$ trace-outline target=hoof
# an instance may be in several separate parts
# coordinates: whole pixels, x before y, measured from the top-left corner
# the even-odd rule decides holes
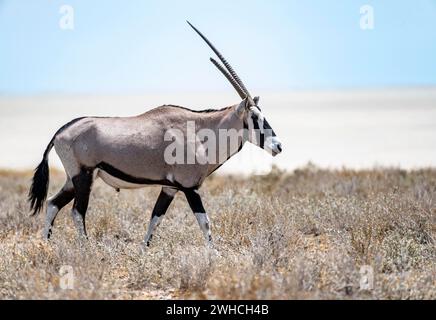
[[[43,234],[43,238],[45,241],[49,241],[51,237],[52,233],[52,231],[50,228],[48,231],[44,231]]]
[[[142,243],[139,247],[139,254],[145,254],[147,252],[149,245],[150,244],[143,242],[145,243]]]

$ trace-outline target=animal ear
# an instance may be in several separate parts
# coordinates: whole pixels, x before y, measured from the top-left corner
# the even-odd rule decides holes
[[[256,106],[258,105],[260,98],[259,96],[255,96],[253,99],[254,102]]]

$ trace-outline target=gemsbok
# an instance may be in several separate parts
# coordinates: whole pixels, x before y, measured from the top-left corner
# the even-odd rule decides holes
[[[160,185],[162,188],[151,214],[151,218],[145,238],[145,245],[149,245],[154,231],[161,221],[178,190],[184,193],[191,208],[208,243],[212,243],[209,218],[204,208],[198,191],[205,179],[233,155],[240,151],[245,142],[248,141],[268,151],[274,156],[282,151],[281,143],[265,118],[259,107],[259,97],[252,97],[237,74],[220,53],[203,34],[188,22],[188,23],[208,45],[221,61],[222,65],[212,58],[210,60],[228,80],[242,99],[240,103],[223,109],[198,111],[173,105],[163,105],[134,117],[85,117],[74,119],[60,128],[50,141],[43,155],[42,161],[35,170],[29,195],[30,206],[34,216],[41,211],[47,196],[49,181],[48,157],[53,146],[64,167],[67,179],[61,190],[47,201],[45,225],[43,235],[46,240],[50,238],[54,221],[59,211],[74,199],[72,210],[72,217],[81,237],[87,238],[85,218],[93,182],[98,178],[117,190],[144,187],[148,185]],[[214,138],[220,144],[218,137],[223,132],[237,132],[237,143],[226,145],[224,150],[216,150],[211,147]],[[209,134],[207,140],[197,136],[190,140],[187,123],[194,124],[195,133],[204,130]],[[196,160],[203,156],[217,161],[186,161],[191,152]],[[184,161],[174,161],[174,151],[182,150],[175,157]],[[179,135],[170,134],[179,131]],[[182,134],[181,140],[176,138]]]

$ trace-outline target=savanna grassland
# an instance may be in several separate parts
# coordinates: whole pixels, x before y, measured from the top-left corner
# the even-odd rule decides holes
[[[88,241],[79,241],[70,214],[70,205],[59,214],[50,243],[41,238],[44,214],[30,218],[26,201],[31,172],[0,172],[0,298],[37,299],[77,298],[88,299],[110,298],[121,299],[191,298],[214,299],[436,299],[436,169],[409,171],[395,169],[376,169],[365,171],[340,170],[330,171],[309,166],[288,173],[274,169],[269,175],[246,178],[214,175],[208,179],[201,192],[211,220],[215,244],[214,249],[207,249],[198,225],[182,194],[178,194],[153,239],[152,245],[144,253],[140,248],[159,189],[154,187],[132,191],[123,190],[119,193],[99,181],[95,183],[87,216]],[[52,171],[49,195],[57,191],[64,181],[63,174]],[[72,289],[61,289],[66,265],[72,268],[74,281]]]

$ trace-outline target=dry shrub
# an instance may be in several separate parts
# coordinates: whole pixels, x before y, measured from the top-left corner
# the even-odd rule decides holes
[[[213,249],[207,248],[198,225],[182,194],[178,195],[157,231],[150,247],[142,251],[141,245],[159,189],[154,187],[140,190],[116,192],[99,181],[94,185],[87,217],[89,241],[79,241],[70,216],[70,205],[63,210],[56,221],[52,239],[48,244],[41,239],[43,216],[29,218],[26,196],[31,176],[31,172],[0,171],[0,298],[69,299],[189,298],[212,299],[330,299],[369,299],[436,299],[436,205],[436,172],[433,168],[410,171],[382,168],[361,171],[347,170],[322,170],[310,164],[306,167],[288,173],[275,168],[268,176],[244,177],[213,175],[205,184],[201,191],[210,218],[215,244]],[[71,266],[74,272],[74,289],[62,289],[60,285],[63,276],[59,270],[64,266]],[[373,273],[373,289],[361,288],[361,267],[370,268]],[[55,172],[50,189],[50,195],[62,186],[64,176]]]

